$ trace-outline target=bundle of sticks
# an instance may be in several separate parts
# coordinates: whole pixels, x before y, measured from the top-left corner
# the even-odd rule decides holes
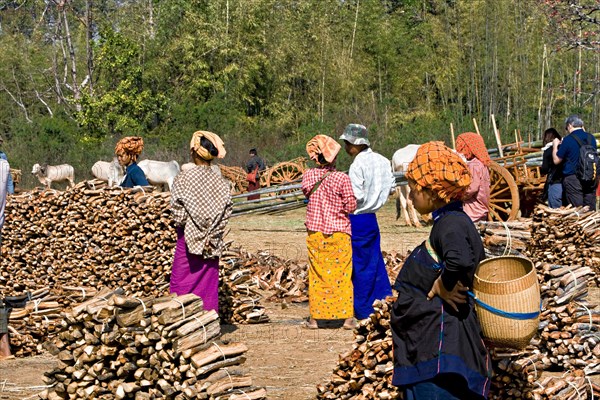
[[[393,368],[392,356],[392,341],[389,323],[390,318],[389,311],[394,299],[390,298],[384,300],[377,300],[374,304],[374,312],[368,319],[360,321],[355,331],[355,341],[353,345],[353,349],[344,355],[340,355],[338,365],[334,368],[332,376],[328,383],[317,385],[317,399],[392,399],[399,398],[397,388],[391,385],[391,380]]]
[[[579,265],[593,268],[596,275],[596,284],[600,283],[600,212],[590,211],[585,207],[569,207],[558,209],[553,209],[540,204],[535,210],[532,219],[531,239],[529,249],[531,258],[538,260],[560,265]]]
[[[242,343],[229,343],[217,340],[220,334],[219,318],[217,312],[203,310],[201,298],[192,294],[180,296],[152,297],[143,298],[124,296],[122,289],[103,289],[95,297],[74,307],[64,314],[63,330],[55,340],[44,346],[59,359],[58,366],[45,374],[45,383],[51,387],[39,395],[44,399],[87,398],[130,398],[141,399],[164,398],[189,398],[208,399],[231,398],[261,399],[266,397],[266,389],[253,386],[251,376],[239,366],[245,362],[246,346]]]
[[[262,290],[270,292],[269,300],[274,301],[303,302],[308,300],[307,294],[308,286],[308,272],[307,265],[299,263],[293,260],[287,259],[274,255],[267,251],[263,251],[253,254],[247,252],[240,248],[225,251],[222,258],[224,264],[230,265],[240,273],[240,278],[247,282],[252,282],[253,286]]]

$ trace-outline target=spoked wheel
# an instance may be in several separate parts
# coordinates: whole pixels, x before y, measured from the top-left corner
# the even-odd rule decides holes
[[[289,162],[282,162],[274,166],[269,173],[267,180],[267,186],[271,186],[288,184],[295,181],[301,179],[303,172],[302,166],[295,163]]]
[[[509,171],[497,163],[493,161],[489,164],[490,180],[490,198],[488,220],[493,221],[508,221],[516,219],[518,215],[520,205],[518,187],[513,177]]]

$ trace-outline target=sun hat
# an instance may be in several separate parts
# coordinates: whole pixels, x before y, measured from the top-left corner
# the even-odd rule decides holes
[[[358,124],[349,124],[345,129],[343,133],[339,139],[344,140],[354,145],[365,145],[370,146],[370,143],[367,137],[368,136],[366,127],[362,125]]]

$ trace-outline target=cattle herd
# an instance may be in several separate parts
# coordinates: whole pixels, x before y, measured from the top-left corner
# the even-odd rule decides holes
[[[168,161],[142,160],[138,164],[143,171],[150,184],[158,186],[167,185],[170,191],[175,177],[180,171],[184,171],[192,167],[195,164],[190,163],[183,164],[181,169],[177,161]],[[36,163],[33,167],[31,173],[38,178],[39,182],[47,188],[50,189],[53,182],[62,182],[66,181],[70,186],[74,186],[74,168],[68,164],[55,165],[57,166]],[[117,186],[122,182],[124,175],[124,170],[115,157],[112,161],[99,161],[94,164],[91,169],[93,176],[97,179],[107,182],[109,187]]]

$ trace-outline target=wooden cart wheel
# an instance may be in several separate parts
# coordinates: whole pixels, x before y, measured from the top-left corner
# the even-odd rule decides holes
[[[304,168],[300,165],[292,162],[281,162],[272,167],[268,173],[266,185],[270,187],[270,186],[287,184],[291,182],[295,181],[301,178],[303,173]]]
[[[514,178],[508,170],[492,160],[489,166],[490,178],[490,198],[488,220],[493,221],[508,221],[516,219],[518,215],[520,205],[518,188]]]

